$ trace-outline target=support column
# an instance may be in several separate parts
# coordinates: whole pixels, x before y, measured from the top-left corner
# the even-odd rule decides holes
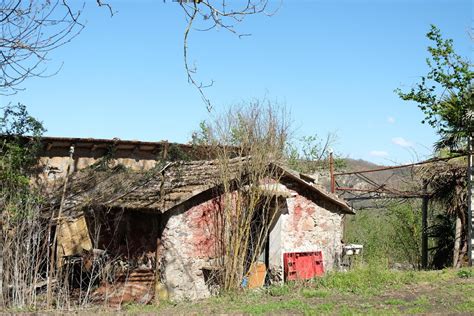
[[[2,217],[0,214],[0,310],[5,306],[4,295],[3,276],[3,244],[4,240],[3,229],[3,224]]]
[[[468,146],[468,184],[467,182],[468,190],[468,218],[467,222],[468,224],[467,231],[468,253],[468,262],[469,266],[473,265],[474,258],[473,247],[474,240],[473,239],[473,228],[474,224],[473,213],[474,205],[473,207],[474,191],[474,155],[473,151],[474,143],[474,133],[469,137]]]
[[[421,243],[422,248],[421,253],[422,251],[422,256],[421,261],[422,269],[427,269],[428,265],[428,231],[427,233],[428,226],[428,222],[427,218],[428,214],[428,207],[429,197],[427,194],[427,183],[428,182],[424,181],[423,185],[423,189],[422,212],[422,245]]]

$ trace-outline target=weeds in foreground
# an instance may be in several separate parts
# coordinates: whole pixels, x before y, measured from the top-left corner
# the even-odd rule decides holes
[[[239,313],[256,315],[281,313],[290,314],[318,315],[323,314],[351,315],[398,314],[416,314],[442,310],[448,312],[474,313],[474,301],[469,293],[473,293],[474,285],[465,275],[472,275],[473,269],[456,270],[452,269],[436,271],[400,271],[386,270],[371,266],[364,266],[345,273],[339,272],[329,273],[321,278],[303,282],[293,282],[280,285],[276,285],[263,289],[229,292],[220,296],[197,302],[186,302],[175,305],[167,304],[157,307],[141,309],[135,306],[127,307],[127,312],[143,313],[160,311],[166,314],[206,314]],[[422,292],[416,294],[417,287]]]
[[[474,277],[474,273],[472,269],[467,269],[463,268],[463,269],[458,270],[457,275],[461,278],[469,278]]]

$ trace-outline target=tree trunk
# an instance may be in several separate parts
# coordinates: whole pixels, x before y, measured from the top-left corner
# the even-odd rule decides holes
[[[3,278],[3,245],[4,241],[3,228],[3,222],[1,218],[0,219],[0,309],[4,307],[5,306],[4,297]]]
[[[456,217],[455,236],[454,252],[453,257],[453,267],[456,268],[460,267],[460,256],[461,248],[462,228],[462,222],[461,218],[458,216]]]

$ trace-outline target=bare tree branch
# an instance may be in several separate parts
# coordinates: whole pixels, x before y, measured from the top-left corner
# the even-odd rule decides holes
[[[1,34],[0,39],[0,95],[7,95],[14,94],[21,89],[20,84],[29,77],[47,77],[58,73],[47,74],[45,64],[48,60],[48,54],[53,50],[69,42],[81,32],[84,26],[80,21],[85,2],[78,7],[72,0],[50,0],[46,1],[36,0],[2,0],[0,7]],[[191,30],[204,31],[215,29],[224,29],[239,37],[251,35],[246,33],[238,33],[235,26],[244,20],[244,18],[251,15],[262,14],[269,16],[275,14],[276,10],[272,12],[268,11],[269,0],[249,0],[230,3],[225,0],[177,0],[184,12],[188,22],[184,34],[183,54],[185,67],[189,83],[197,88],[209,112],[212,110],[211,102],[204,92],[205,88],[212,86],[214,82],[205,84],[195,78],[198,68],[190,62],[188,50],[188,41]],[[95,0],[97,6],[107,8],[112,17],[115,13],[111,5],[103,0]]]
[[[195,86],[198,90],[203,100],[206,105],[206,109],[210,112],[212,111],[212,105],[209,99],[204,92],[204,89],[213,85],[214,81],[208,84],[204,84],[195,78],[197,71],[196,66],[190,67],[188,48],[188,40],[190,31],[197,22],[201,22],[204,26],[200,28],[199,27],[193,28],[198,31],[208,31],[214,29],[224,29],[240,37],[252,35],[250,34],[242,34],[238,33],[235,27],[237,23],[242,22],[246,16],[261,14],[271,16],[275,14],[277,10],[271,11],[267,11],[269,0],[250,0],[239,2],[236,4],[229,3],[225,0],[211,1],[213,0],[180,0],[179,3],[183,9],[188,22],[184,35],[184,42],[183,46],[184,52],[184,61],[189,83]]]
[[[19,86],[25,79],[38,76],[40,77],[49,76],[45,74],[46,68],[44,64],[48,59],[49,52],[69,42],[80,33],[84,26],[79,20],[83,7],[73,8],[67,0],[45,1],[33,0],[29,1],[15,0],[3,0],[0,5],[1,32],[0,37],[0,94],[6,95],[13,94],[22,89]]]

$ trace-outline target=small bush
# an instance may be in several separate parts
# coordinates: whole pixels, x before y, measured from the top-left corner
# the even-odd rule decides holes
[[[472,269],[459,269],[461,270],[457,271],[457,276],[460,278],[469,278],[473,277],[474,274]]]

